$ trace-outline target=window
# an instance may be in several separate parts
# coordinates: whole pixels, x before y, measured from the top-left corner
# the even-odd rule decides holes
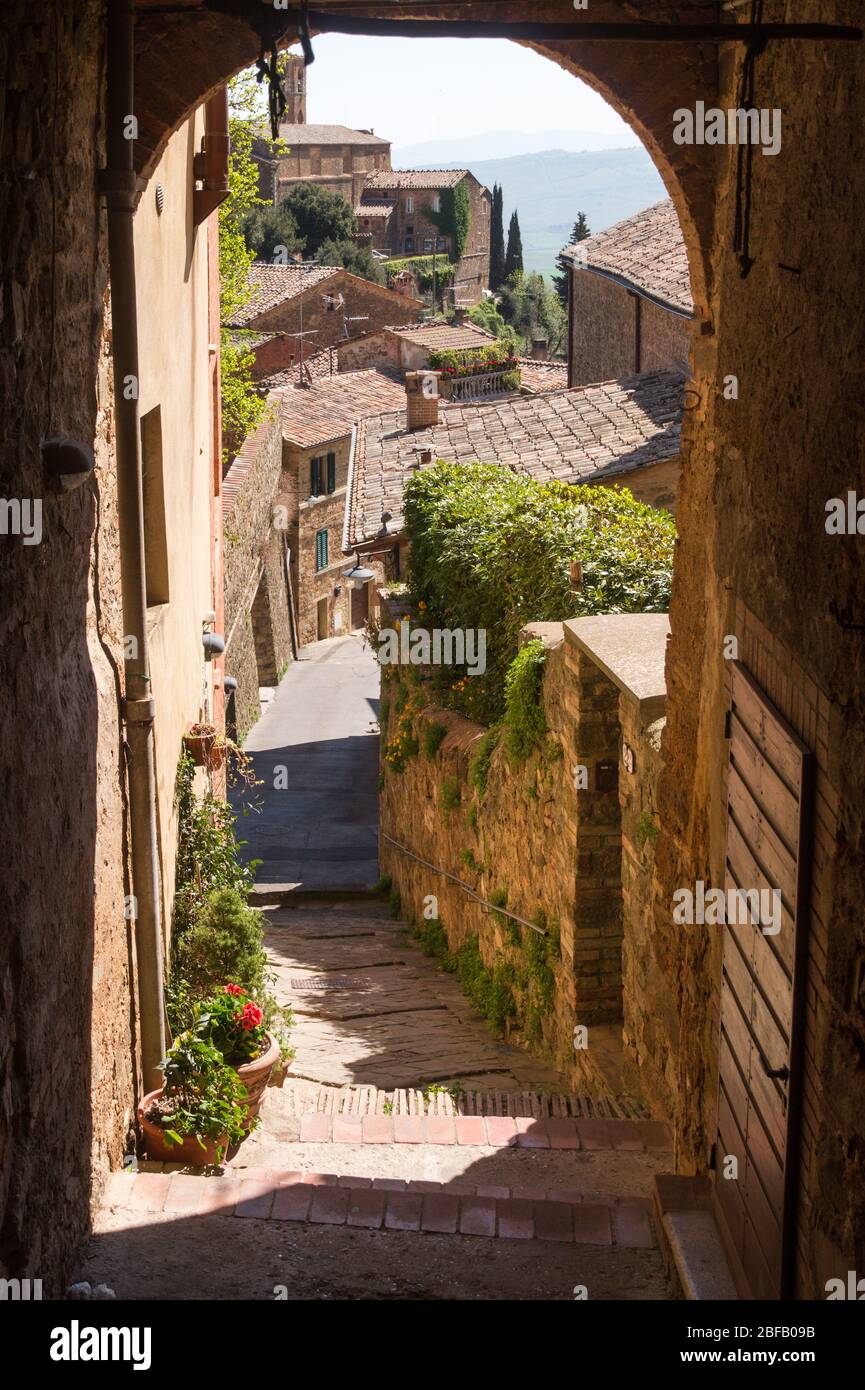
[[[404,248],[407,253],[410,253],[414,251],[414,241],[413,237],[405,237],[405,246]]]
[[[316,571],[320,571],[328,568],[328,532],[326,528],[316,532]]]
[[[328,453],[327,458],[327,494],[334,493],[336,486],[336,457],[335,453]]]
[[[143,477],[143,519],[146,577],[146,603],[148,607],[169,603],[169,569],[164,494],[161,408],[157,406],[142,416],[140,423]]]
[[[440,194],[436,193],[433,197],[431,205],[433,212],[439,213],[441,209],[441,203]]]
[[[310,460],[310,496],[316,497],[322,494],[321,478],[322,462],[321,457],[315,457]]]
[[[413,214],[414,210],[414,200],[412,196],[408,196],[406,200],[406,214]]]

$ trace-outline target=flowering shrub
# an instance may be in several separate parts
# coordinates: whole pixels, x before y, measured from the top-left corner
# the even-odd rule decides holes
[[[146,1118],[162,1128],[168,1141],[177,1145],[187,1138],[195,1138],[204,1150],[207,1141],[227,1146],[240,1142],[248,1131],[249,1117],[246,1101],[246,1090],[236,1071],[226,1063],[221,1052],[210,1039],[189,1032],[176,1040],[162,1065],[164,1084],[162,1094],[150,1107]]]
[[[241,986],[231,983],[194,1006],[192,1030],[199,1037],[208,1039],[217,1047],[227,1064],[237,1066],[258,1058],[268,1045],[264,1011]]]

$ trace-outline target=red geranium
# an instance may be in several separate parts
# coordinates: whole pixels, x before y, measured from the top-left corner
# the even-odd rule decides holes
[[[249,1001],[244,1007],[243,1011],[234,1017],[240,1024],[244,1030],[250,1031],[257,1028],[262,1024],[263,1018],[263,1013],[260,1007]]]
[[[226,992],[232,995],[239,996],[245,996],[245,991],[243,988],[232,983],[229,983],[224,987]]]

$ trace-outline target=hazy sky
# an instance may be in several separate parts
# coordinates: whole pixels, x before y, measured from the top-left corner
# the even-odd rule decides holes
[[[534,131],[560,129],[601,132],[616,137],[615,144],[634,143],[633,133],[611,108],[587,86],[549,60],[508,40],[378,39],[328,35],[313,40],[316,62],[308,69],[308,121],[370,128],[399,145],[504,130]]]

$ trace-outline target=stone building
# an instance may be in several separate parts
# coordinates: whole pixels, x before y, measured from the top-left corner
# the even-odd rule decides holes
[[[569,302],[569,343],[570,385],[578,386],[632,373],[665,369],[688,370],[694,314],[687,250],[674,203],[668,199],[576,244],[563,252],[570,265]]]
[[[293,187],[299,184],[312,184],[342,196],[352,207],[360,200],[368,175],[391,168],[391,142],[374,134],[373,130],[355,130],[344,126],[307,123],[307,77],[302,57],[289,53],[285,58],[286,69],[284,82],[287,104],[284,120],[279,125],[279,148],[267,138],[256,140],[254,148],[259,168],[260,195],[268,201],[277,203],[285,199]]]
[[[355,209],[361,233],[371,236],[373,248],[397,258],[431,255],[434,251],[454,260],[456,249],[454,230],[445,230],[430,218],[429,213],[441,213],[446,194],[455,194],[456,190],[467,199],[469,218],[467,238],[458,261],[452,289],[456,304],[471,305],[479,301],[489,285],[490,262],[491,194],[468,170],[384,170],[368,175],[362,197]]]
[[[661,741],[649,923],[671,1009],[653,1021],[669,1049],[667,1105],[682,1201],[698,1186],[719,1213],[742,1290],[770,1298],[823,1299],[828,1280],[865,1267],[865,1112],[862,879],[865,862],[865,681],[862,670],[861,539],[826,531],[826,505],[860,487],[857,446],[865,424],[857,351],[865,229],[865,129],[859,115],[865,75],[865,45],[855,40],[862,6],[850,0],[803,8],[831,26],[815,35],[773,34],[758,48],[743,41],[748,12],[657,0],[651,24],[706,24],[705,41],[655,43],[649,33],[586,40],[570,0],[543,0],[527,22],[523,0],[506,0],[472,22],[472,34],[530,22],[534,50],[593,85],[646,141],[676,208],[686,244],[695,317],[677,518],[679,533],[666,655],[667,719]],[[130,1035],[124,750],[121,742],[123,549],[118,530],[130,526],[129,492],[117,492],[115,422],[126,418],[122,388],[111,403],[109,307],[124,291],[120,265],[108,272],[105,190],[107,107],[137,114],[134,159],[139,209],[156,201],[157,170],[176,140],[191,161],[186,123],[213,91],[260,54],[262,11],[283,28],[279,45],[297,41],[297,14],[243,0],[227,5],[136,3],[134,102],[114,88],[126,37],[121,25],[107,35],[102,0],[60,0],[52,10],[12,0],[0,12],[5,62],[1,159],[16,192],[2,203],[2,481],[10,497],[43,497],[41,441],[49,425],[94,446],[98,485],[45,501],[43,545],[1,549],[5,904],[9,927],[0,938],[4,1006],[0,1036],[0,1249],[4,1275],[41,1275],[62,1292],[107,1168],[119,1162],[137,1084]],[[784,933],[790,1029],[765,1075],[749,1013],[777,962],[743,957],[728,929],[674,923],[672,894],[699,881],[721,886],[737,848],[737,761],[748,748],[736,723],[762,740],[763,762],[782,756],[804,795],[781,797],[798,896]],[[779,157],[743,160],[736,145],[681,145],[676,138],[678,108],[734,108],[750,74],[762,108],[783,111],[785,138]],[[202,227],[184,218],[185,260],[158,327],[166,343],[200,258]],[[178,598],[188,583],[191,632],[199,633],[196,545],[172,552]],[[351,27],[385,20],[410,32],[418,9],[407,0],[373,0]],[[188,429],[211,395],[212,361],[183,384]],[[747,1179],[723,1192],[714,1159],[734,1137]],[[592,0],[591,24],[632,25],[635,7],[625,0]],[[166,472],[208,474],[216,456],[208,434]],[[772,1126],[776,1181],[767,1202],[758,1175],[764,1121]],[[201,323],[195,337],[197,365],[215,340],[217,324]],[[182,379],[175,354],[161,360],[167,396]],[[731,370],[748,386],[733,400],[722,389]],[[764,8],[795,26],[801,6]],[[194,170],[188,165],[177,198],[192,197]],[[52,55],[66,78],[59,106]],[[746,678],[733,675],[731,638]]]
[[[385,287],[353,275],[339,267],[279,265],[255,261],[250,268],[251,298],[227,326],[243,335],[256,360],[255,377],[267,376],[317,354],[325,348],[377,329],[393,322],[419,321],[425,307],[422,301],[407,298]]]

